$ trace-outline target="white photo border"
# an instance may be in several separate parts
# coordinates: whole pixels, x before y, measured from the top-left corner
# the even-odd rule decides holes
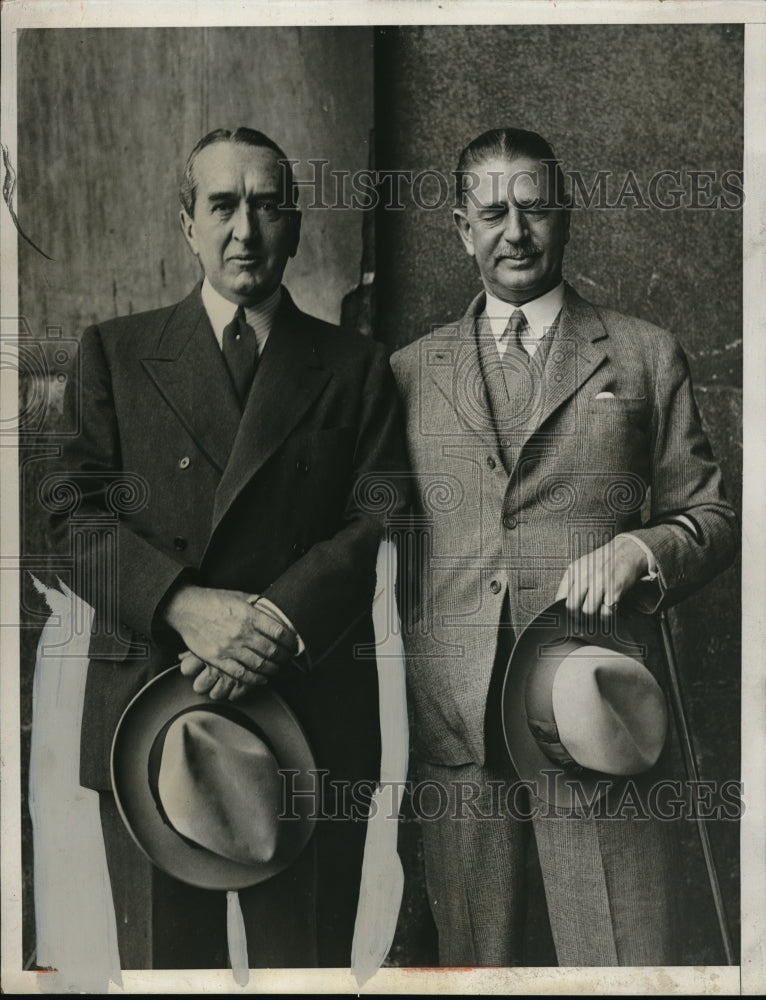
[[[625,969],[501,969],[441,970],[383,969],[360,990],[349,970],[258,971],[243,992],[348,993],[392,993],[665,994],[757,995],[766,992],[766,627],[766,558],[762,556],[766,524],[764,493],[766,401],[766,8],[761,0],[713,3],[690,0],[508,0],[502,3],[479,0],[373,0],[364,4],[353,0],[253,3],[213,0],[206,2],[127,0],[7,0],[2,9],[2,141],[16,162],[16,40],[21,28],[266,25],[513,24],[745,23],[745,113],[743,277],[744,283],[744,397],[742,774],[745,808],[741,826],[741,966]],[[12,570],[19,560],[19,513],[18,448],[3,442],[0,503],[0,724],[1,916],[2,989],[7,993],[47,993],[44,973],[22,971],[19,695],[19,582]],[[123,989],[111,984],[110,993],[239,993],[229,971],[185,971],[123,972]],[[17,234],[4,205],[0,211],[2,317],[18,317]],[[18,381],[13,366],[0,365],[0,422],[15,419]]]

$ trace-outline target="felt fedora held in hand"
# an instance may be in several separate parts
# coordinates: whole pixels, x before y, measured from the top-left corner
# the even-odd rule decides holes
[[[112,749],[112,782],[118,809],[134,841],[156,866],[182,881],[202,888],[234,890],[257,884],[287,868],[309,842],[315,823],[316,766],[303,730],[287,704],[268,687],[257,687],[245,701],[218,703],[194,692],[191,681],[175,666],[150,681],[126,708],[115,733]]]
[[[502,700],[503,725],[507,749],[521,779],[531,782],[539,798],[569,810],[586,800],[596,799],[605,791],[604,778],[617,780],[646,772],[657,762],[665,743],[669,722],[664,695],[650,667],[650,620],[634,611],[617,607],[609,619],[594,618],[579,623],[570,617],[562,599],[540,613],[518,637],[506,672]]]

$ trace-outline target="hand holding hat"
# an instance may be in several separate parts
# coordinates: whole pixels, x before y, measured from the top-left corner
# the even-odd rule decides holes
[[[268,677],[259,673],[253,676],[250,684],[236,681],[216,668],[206,663],[188,649],[179,654],[179,667],[183,675],[192,680],[194,690],[200,694],[207,694],[212,701],[225,700],[236,701],[243,697],[254,687],[260,686],[268,683]]]
[[[584,555],[570,564],[562,577],[555,600],[565,599],[567,608],[570,612],[609,617],[619,602],[648,571],[647,554],[629,535],[618,535],[608,543]]]
[[[240,592],[182,584],[171,593],[162,611],[163,620],[180,635],[197,660],[186,663],[185,670],[189,676],[196,671],[195,688],[199,693],[214,692],[213,698],[226,698],[231,694],[236,684],[254,687],[264,683],[264,678],[272,675],[298,654],[299,640],[293,629],[274,614],[255,596]]]

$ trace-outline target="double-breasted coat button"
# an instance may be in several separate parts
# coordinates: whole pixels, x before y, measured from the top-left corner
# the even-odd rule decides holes
[[[179,468],[183,470],[187,469],[190,465],[191,461],[189,456],[184,456],[179,459],[178,464]]]
[[[300,459],[296,461],[296,470],[306,475],[309,471],[309,467],[308,463]]]
[[[173,544],[175,549],[181,551],[185,550],[187,546],[188,542],[186,538],[182,536],[178,536],[174,538]]]
[[[491,469],[496,469],[496,460],[491,455],[486,458],[486,462],[487,466]]]
[[[507,514],[503,516],[503,524],[507,530],[511,530],[515,529],[517,525],[517,520],[515,516]]]
[[[493,594],[498,594],[502,588],[500,582],[497,580],[492,580],[490,584],[490,589]]]

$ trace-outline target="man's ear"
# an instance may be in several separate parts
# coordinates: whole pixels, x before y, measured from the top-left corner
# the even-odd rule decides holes
[[[179,220],[182,232],[186,241],[192,252],[195,256],[199,256],[199,251],[196,239],[195,232],[194,219],[182,208],[179,215]]]
[[[302,218],[301,212],[296,209],[292,213],[291,224],[293,228],[292,247],[289,254],[290,258],[295,257],[298,247],[300,238]]]
[[[471,229],[471,225],[465,212],[461,209],[453,209],[453,219],[457,228],[467,253],[471,256],[475,256]]]

